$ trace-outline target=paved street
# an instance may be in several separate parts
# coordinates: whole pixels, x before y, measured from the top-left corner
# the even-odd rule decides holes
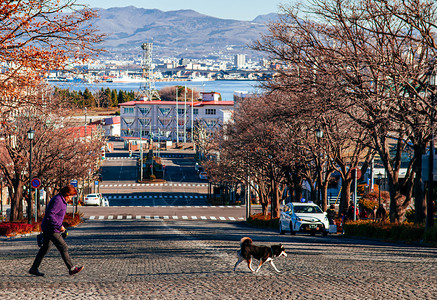
[[[348,239],[337,236],[320,237],[280,235],[273,230],[252,228],[239,221],[229,222],[219,222],[196,220],[134,220],[102,220],[88,221],[71,230],[68,239],[71,255],[75,263],[85,265],[85,269],[75,276],[69,276],[57,250],[52,249],[39,270],[47,274],[42,278],[28,275],[27,271],[37,251],[35,236],[0,241],[0,286],[2,299],[335,299],[437,299],[437,249]],[[270,265],[263,266],[258,274],[252,274],[243,262],[233,273],[239,241],[243,236],[249,236],[257,243],[268,245],[281,242],[286,246],[289,257],[276,259],[275,263],[281,273],[276,273]]]

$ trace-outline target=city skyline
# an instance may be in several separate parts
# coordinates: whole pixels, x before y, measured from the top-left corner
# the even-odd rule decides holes
[[[279,7],[282,3],[286,5],[295,3],[297,0],[272,0],[268,1],[262,0],[238,0],[240,1],[228,0],[217,1],[187,0],[183,1],[177,0],[150,0],[146,1],[140,0],[126,0],[121,3],[115,0],[79,0],[78,3],[85,4],[92,8],[104,8],[134,6],[139,8],[152,9],[159,9],[164,11],[168,11],[184,9],[191,9],[206,15],[224,19],[230,19],[250,21],[260,15],[279,12]]]

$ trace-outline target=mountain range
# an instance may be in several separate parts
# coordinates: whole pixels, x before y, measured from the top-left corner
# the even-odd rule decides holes
[[[277,14],[260,15],[252,21],[243,21],[217,18],[201,14],[193,10],[178,10],[165,12],[157,9],[146,9],[129,6],[104,9],[97,8],[100,17],[94,21],[93,25],[97,27],[100,32],[108,35],[101,46],[111,52],[125,52],[138,51],[138,55],[142,55],[140,45],[145,42],[154,42],[154,54],[164,57],[185,57],[194,58],[219,56],[224,54],[241,53],[247,53],[251,51],[247,47],[267,32],[267,22],[277,19]]]

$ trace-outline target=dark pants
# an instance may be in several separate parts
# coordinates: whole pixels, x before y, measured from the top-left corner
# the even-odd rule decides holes
[[[74,267],[72,263],[71,259],[68,253],[68,247],[61,235],[61,233],[47,233],[43,232],[43,243],[35,259],[31,269],[36,270],[38,269],[44,257],[50,249],[52,244],[53,243],[59,251],[61,255],[64,262],[69,270]]]

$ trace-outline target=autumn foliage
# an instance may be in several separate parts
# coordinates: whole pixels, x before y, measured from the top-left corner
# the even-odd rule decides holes
[[[41,226],[42,216],[38,221],[31,224],[28,224],[24,222],[4,222],[0,223],[0,236],[11,236],[28,233],[41,231]],[[82,218],[83,214],[79,213],[74,215],[71,213],[67,213],[64,218],[63,225],[66,228],[73,227],[77,225],[82,222]]]
[[[0,80],[0,97],[3,106],[15,107],[22,102],[36,102],[35,98],[30,96],[43,80],[48,71],[64,69],[68,61],[83,61],[99,51],[93,45],[101,40],[102,36],[98,35],[89,21],[97,16],[95,11],[89,9],[82,5],[78,5],[75,0],[25,0],[21,1],[0,1],[0,62],[2,69]]]

